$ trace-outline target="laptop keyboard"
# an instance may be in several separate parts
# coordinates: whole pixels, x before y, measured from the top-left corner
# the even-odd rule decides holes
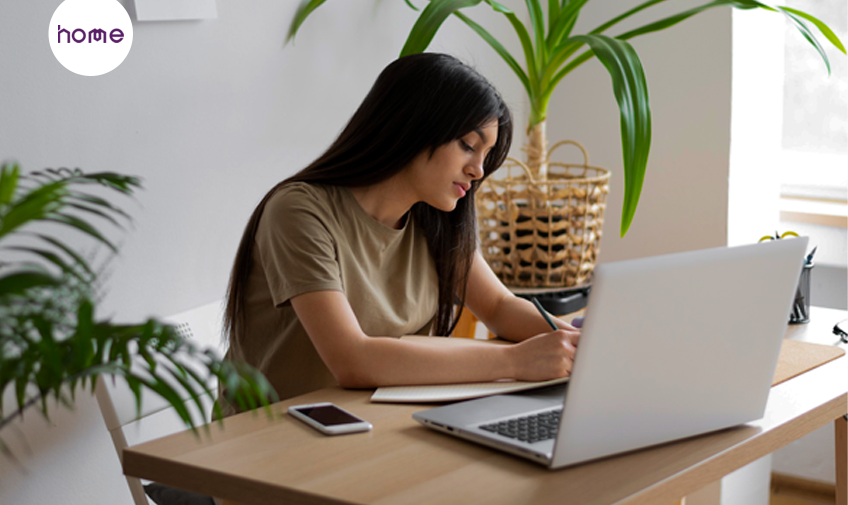
[[[532,443],[555,438],[558,428],[562,409],[558,409],[527,416],[519,417],[479,426],[480,429],[499,434],[506,437],[519,440],[528,443]]]

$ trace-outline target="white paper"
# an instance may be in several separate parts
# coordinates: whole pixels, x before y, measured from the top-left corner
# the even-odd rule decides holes
[[[135,0],[136,19],[139,21],[155,21],[201,19],[212,19],[217,18],[217,10],[215,0]]]
[[[509,380],[481,383],[381,387],[377,389],[371,398],[371,402],[414,403],[448,402],[533,389],[561,383],[568,381],[568,377],[548,381],[534,382],[528,382]],[[401,340],[442,347],[446,346],[450,347],[492,345],[514,345],[502,340],[489,340],[462,338],[453,338],[414,336],[402,336]]]
[[[502,394],[538,388],[561,383],[568,381],[568,377],[540,382],[526,382],[516,381],[441,385],[381,387],[377,389],[371,398],[371,402],[414,403],[447,402],[463,400],[498,394]]]

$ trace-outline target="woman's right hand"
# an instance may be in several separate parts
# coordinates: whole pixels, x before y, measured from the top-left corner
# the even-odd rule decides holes
[[[580,335],[580,331],[558,330],[537,335],[514,345],[508,348],[511,358],[515,379],[523,381],[541,381],[569,376],[572,370],[576,349],[576,345]]]

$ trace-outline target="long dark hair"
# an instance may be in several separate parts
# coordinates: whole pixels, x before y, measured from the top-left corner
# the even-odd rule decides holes
[[[513,128],[510,111],[495,88],[477,72],[454,57],[435,53],[422,53],[396,59],[382,71],[371,90],[339,136],[325,153],[304,169],[278,184],[268,192],[251,215],[238,249],[230,279],[224,323],[231,342],[244,331],[245,288],[251,268],[255,234],[266,203],[275,192],[285,185],[295,181],[350,187],[368,186],[388,179],[403,169],[417,156],[428,149],[431,157],[436,149],[496,120],[499,126],[497,140],[484,161],[484,178],[472,182],[471,188],[451,212],[441,211],[421,201],[412,206],[411,216],[425,233],[429,251],[434,260],[439,281],[439,297],[434,329],[434,335],[450,335],[464,306],[468,274],[477,246],[475,193],[481,182],[504,162],[510,148]],[[453,317],[453,306],[458,301],[461,310]]]

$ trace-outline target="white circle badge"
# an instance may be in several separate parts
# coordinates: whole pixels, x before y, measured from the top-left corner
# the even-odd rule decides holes
[[[117,0],[65,0],[57,8],[52,17],[48,31],[50,46],[56,59],[67,69],[77,74],[85,76],[97,76],[110,72],[122,63],[130,51],[133,37],[132,24],[128,13]]]

